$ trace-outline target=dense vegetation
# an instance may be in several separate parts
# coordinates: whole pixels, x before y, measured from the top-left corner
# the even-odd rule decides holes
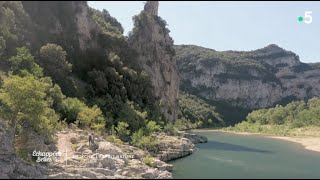
[[[288,104],[286,106],[278,105],[276,107],[267,109],[262,109],[254,111],[249,114],[244,122],[238,124],[231,128],[229,128],[230,130],[248,132],[256,132],[278,134],[286,134],[290,133],[292,129],[300,128],[315,127],[320,127],[320,98],[312,98],[306,102],[304,101],[295,101]]]
[[[195,96],[184,92],[180,92],[179,97],[179,113],[177,121],[175,122],[175,126],[179,129],[183,130],[188,129],[199,128],[220,127],[225,125],[225,124],[220,114],[218,113],[217,112],[215,107],[208,104],[203,100],[198,98]]]
[[[18,141],[25,131],[31,129],[40,136],[45,136],[47,140],[51,140],[55,131],[64,127],[69,123],[74,123],[79,127],[93,130],[100,133],[110,133],[109,140],[115,142],[129,141],[135,146],[154,150],[155,140],[152,133],[163,131],[169,134],[175,134],[176,131],[172,123],[168,123],[159,110],[159,102],[153,97],[150,79],[146,73],[138,68],[136,59],[137,53],[130,49],[121,24],[105,10],[99,11],[88,7],[84,1],[77,4],[73,2],[4,2],[0,1],[0,10],[0,116],[9,122],[17,135]],[[76,16],[83,7],[88,9],[89,21],[95,23],[97,35],[91,32],[92,40],[95,44],[89,43],[85,50],[80,47],[79,39],[83,38],[78,32]]]

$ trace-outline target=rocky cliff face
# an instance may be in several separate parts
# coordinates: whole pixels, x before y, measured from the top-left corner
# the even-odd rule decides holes
[[[45,178],[44,174],[46,173],[46,169],[42,166],[38,165],[39,164],[34,165],[27,163],[16,156],[14,144],[14,134],[10,127],[9,128],[8,122],[0,118],[0,179],[7,179],[11,178],[12,179],[41,178]]]
[[[14,149],[13,142],[13,133],[8,130],[8,126],[6,122],[2,119],[0,119],[0,179],[10,178],[9,177],[8,175],[12,173],[14,169],[15,165],[14,163],[15,159]]]
[[[251,109],[262,108],[271,106],[277,103],[291,100],[306,99],[316,96],[320,97],[320,68],[319,64],[305,64],[300,62],[298,56],[275,45],[270,45],[264,48],[248,52],[237,52],[233,51],[219,52],[213,50],[195,46],[177,46],[177,63],[182,83],[182,90],[195,94],[205,99],[214,101],[225,102],[233,106]]]
[[[154,95],[161,103],[161,109],[166,119],[173,121],[177,118],[178,104],[177,98],[179,90],[179,79],[177,73],[176,64],[174,57],[173,41],[169,35],[169,30],[165,27],[167,23],[157,15],[158,9],[158,1],[148,1],[145,5],[144,10],[138,15],[134,17],[135,26],[129,37],[129,42],[131,47],[138,52],[138,64],[150,77],[152,82]]]
[[[90,48],[99,48],[97,37],[101,32],[101,28],[90,18],[89,13],[89,8],[86,1],[71,1],[67,2],[53,1],[42,2],[40,3],[36,1],[32,1],[30,2],[22,2],[25,10],[29,15],[33,24],[36,32],[33,36],[30,41],[36,43],[41,43],[49,41],[54,42],[58,44],[66,46],[72,44],[75,48],[83,50]]]

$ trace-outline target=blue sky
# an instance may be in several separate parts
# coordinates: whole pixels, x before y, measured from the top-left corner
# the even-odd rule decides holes
[[[239,2],[226,1],[222,2],[217,1],[213,2],[207,1],[160,1],[159,10],[159,14],[163,19],[167,21],[171,36],[174,40],[176,44],[193,44],[221,51],[230,50],[252,50],[264,47],[270,44],[277,44],[287,50],[292,51],[299,55],[302,62],[320,62],[320,2],[304,1],[306,2],[289,2],[285,1],[281,2],[272,1],[268,2],[251,2],[247,1]],[[105,9],[122,24],[125,30],[125,34],[133,28],[132,16],[139,14],[143,7],[145,1],[88,1],[88,5],[99,10]],[[299,16],[304,16],[305,11],[312,11],[312,24],[297,21]]]

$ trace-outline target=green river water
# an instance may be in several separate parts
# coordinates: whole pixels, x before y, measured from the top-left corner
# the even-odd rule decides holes
[[[201,178],[237,178],[241,179],[252,178],[320,178],[320,153],[306,150],[301,145],[287,141],[269,138],[257,135],[239,135],[230,133],[218,132],[196,132],[196,134],[203,135],[208,137],[208,143],[198,144],[193,154],[184,158],[169,162],[169,163],[174,165],[173,173],[173,177],[177,179],[184,178],[194,179]]]

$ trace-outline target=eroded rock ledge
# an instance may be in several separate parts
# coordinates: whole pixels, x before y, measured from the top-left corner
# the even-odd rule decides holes
[[[73,128],[68,128],[56,134],[58,144],[56,146],[63,155],[59,158],[55,158],[53,162],[46,165],[25,163],[24,161],[16,157],[14,151],[12,144],[12,139],[8,134],[7,127],[1,124],[0,129],[1,148],[0,149],[0,178],[16,178],[20,179],[27,178],[41,178],[56,179],[60,178],[67,179],[75,178],[80,179],[92,178],[99,179],[126,179],[130,178],[151,179],[155,179],[172,178],[172,172],[173,166],[165,162],[184,157],[193,153],[195,149],[194,143],[202,143],[207,141],[205,137],[201,137],[194,134],[184,132],[180,132],[178,136],[169,136],[163,133],[157,134],[157,140],[159,143],[158,151],[153,154],[127,144],[121,145],[116,145],[105,140],[105,137],[97,137],[96,142],[99,146],[95,149],[91,149],[88,145],[87,139],[89,131]],[[153,156],[153,161],[150,165],[145,164],[143,158],[149,153]],[[68,148],[68,155],[66,160],[63,149]],[[125,158],[118,158],[110,157],[112,155],[125,157]],[[92,157],[100,157],[98,158],[84,158],[89,156]],[[133,155],[128,159],[124,156]]]

